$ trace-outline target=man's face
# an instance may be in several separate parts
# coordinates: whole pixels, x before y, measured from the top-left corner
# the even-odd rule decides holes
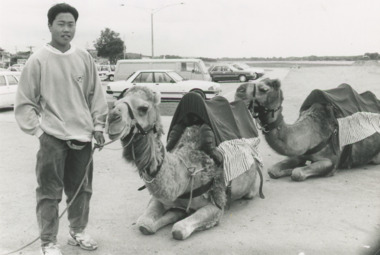
[[[74,17],[71,13],[59,13],[54,20],[52,24],[49,24],[49,29],[51,33],[52,37],[52,42],[53,46],[60,48],[64,48],[68,46],[73,38],[75,34],[76,24]]]

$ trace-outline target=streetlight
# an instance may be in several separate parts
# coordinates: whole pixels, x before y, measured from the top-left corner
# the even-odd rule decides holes
[[[151,15],[151,47],[152,55],[151,57],[153,60],[154,56],[154,25],[153,18],[154,14],[168,7],[179,5],[182,5],[186,3],[182,2],[181,3],[177,3],[165,5],[154,9],[150,9]],[[143,9],[147,9],[149,8],[145,8],[136,6],[131,6],[133,7]],[[126,6],[128,5],[121,4],[121,6]]]
[[[166,5],[158,8],[154,9],[151,10],[151,39],[152,55],[152,60],[154,57],[154,35],[153,30],[154,32],[153,19],[153,15],[159,11],[160,11],[165,8],[177,5],[183,5],[184,3],[182,2],[180,3],[178,3]]]

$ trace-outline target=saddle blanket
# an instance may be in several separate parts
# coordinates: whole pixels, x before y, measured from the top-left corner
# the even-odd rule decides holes
[[[338,118],[339,130],[339,145],[342,150],[344,146],[358,142],[376,133],[380,133],[380,114],[367,112],[359,112],[344,118]]]
[[[258,151],[258,147],[260,139],[256,137],[254,138],[244,138],[225,141],[220,144],[217,149],[223,156],[224,177],[226,186],[231,181],[248,170],[249,170],[252,164],[257,164],[262,172],[263,166],[263,162]]]

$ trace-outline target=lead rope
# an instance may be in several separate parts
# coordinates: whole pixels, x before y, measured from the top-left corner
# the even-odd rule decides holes
[[[205,167],[197,170],[195,170],[195,167],[188,167],[184,160],[183,161],[182,157],[178,156],[187,169],[190,174],[191,177],[190,182],[190,196],[188,204],[186,209],[186,213],[189,213],[191,204],[192,203],[193,193],[194,178],[196,174],[206,169]]]
[[[93,156],[95,149],[99,149],[99,151],[105,146],[110,144],[116,141],[118,139],[114,139],[116,140],[113,140],[103,144],[103,146],[99,146],[98,144],[94,144],[94,146],[91,152],[91,156],[89,162],[87,163],[85,173],[82,179],[80,184],[71,200],[63,211],[58,218],[59,219],[61,219],[68,209],[72,204],[77,196],[87,176],[89,169],[89,167],[93,160]],[[34,243],[41,238],[40,237],[39,235],[38,237],[34,239],[34,240],[18,249],[7,253],[1,254],[3,255],[7,255],[15,253],[20,251],[26,248]],[[133,139],[135,134],[134,133],[131,139],[127,144],[128,145],[123,146],[122,149],[126,147],[131,143]]]

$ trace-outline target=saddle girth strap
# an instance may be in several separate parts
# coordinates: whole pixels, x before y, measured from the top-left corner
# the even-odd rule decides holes
[[[210,189],[214,182],[214,179],[211,180],[211,181],[204,185],[197,188],[198,189],[193,190],[192,195],[193,198],[196,197],[200,196],[210,190]],[[178,197],[178,199],[190,199],[190,192],[187,192]]]

